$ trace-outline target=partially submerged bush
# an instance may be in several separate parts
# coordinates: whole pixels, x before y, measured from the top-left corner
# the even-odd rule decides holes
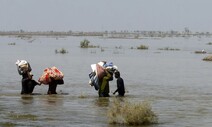
[[[86,39],[84,39],[84,40],[80,42],[80,47],[83,48],[99,48],[99,46],[89,45],[90,41]]]
[[[117,124],[134,125],[140,125],[153,124],[158,123],[158,118],[156,114],[152,111],[151,106],[148,102],[139,103],[137,104],[133,104],[129,102],[122,102],[114,101],[114,103],[112,107],[108,110],[108,114],[109,122],[112,124]]]
[[[115,46],[115,49],[122,49],[122,48],[121,44],[120,46]]]
[[[103,52],[105,51],[105,48],[103,47],[101,47],[100,51]]]
[[[147,50],[148,48],[149,47],[145,45],[141,45],[136,48],[138,49]]]
[[[212,45],[212,42],[208,42],[210,43],[207,43],[207,45]]]
[[[64,54],[69,52],[65,49],[63,48],[62,48],[59,50],[56,49],[55,51],[56,55],[58,53]]]
[[[14,42],[10,43],[7,44],[9,45],[16,45],[16,43]]]
[[[212,61],[212,55],[211,55],[209,56],[208,56],[202,59],[205,61]]]
[[[86,39],[84,39],[84,40],[80,42],[80,47],[83,48],[88,48],[90,41]]]

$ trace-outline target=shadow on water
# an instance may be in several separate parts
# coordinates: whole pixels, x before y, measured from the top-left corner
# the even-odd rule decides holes
[[[37,97],[34,96],[37,101],[37,103],[40,107],[41,105],[47,108],[48,107],[59,107],[63,105],[64,97],[59,95],[60,96],[56,95],[40,95],[39,97],[35,96]]]
[[[46,100],[47,104],[56,106],[63,105],[63,97],[55,95],[49,95],[51,96],[47,96],[47,102]]]

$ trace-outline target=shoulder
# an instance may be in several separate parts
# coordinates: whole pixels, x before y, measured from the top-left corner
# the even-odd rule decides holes
[[[123,81],[123,78],[119,77],[119,80]]]
[[[120,76],[117,80],[119,82],[123,82],[123,80]]]

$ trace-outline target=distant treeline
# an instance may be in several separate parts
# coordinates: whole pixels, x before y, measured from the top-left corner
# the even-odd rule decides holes
[[[168,37],[186,37],[199,36],[197,37],[206,36],[212,36],[212,33],[208,32],[192,32],[187,29],[184,29],[186,30],[180,32],[178,31],[117,31],[119,32],[115,31],[92,32],[76,32],[70,31],[66,32],[50,31],[43,31],[32,32],[20,30],[21,31],[0,31],[0,36],[9,36],[7,35],[16,36],[20,36],[20,37],[29,35],[30,36],[101,36],[107,38],[126,38],[139,39],[151,37],[159,38]]]

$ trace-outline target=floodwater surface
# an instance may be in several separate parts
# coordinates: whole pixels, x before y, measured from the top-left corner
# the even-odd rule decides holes
[[[41,127],[46,126],[59,127],[72,127],[76,126],[97,127],[101,126],[108,127],[121,126],[108,124],[107,113],[109,108],[114,99],[118,99],[112,93],[116,88],[116,79],[110,82],[111,98],[98,98],[98,92],[93,88],[88,85],[88,75],[91,70],[90,65],[98,62],[102,60],[111,61],[118,66],[121,73],[121,77],[124,79],[127,92],[123,100],[130,101],[137,103],[146,100],[150,102],[153,110],[158,116],[159,119],[158,124],[150,125],[147,127],[175,127],[184,126],[191,127],[195,126],[208,127],[212,126],[212,69],[212,62],[206,62],[201,59],[210,54],[195,54],[194,51],[205,49],[208,53],[212,53],[212,46],[206,44],[212,41],[212,38],[172,38],[150,39],[109,39],[98,37],[34,37],[26,38],[3,36],[0,39],[0,65],[1,69],[0,74],[0,126],[12,126],[17,127],[24,126]],[[15,63],[17,59],[24,59],[30,62],[35,81],[39,78],[46,67],[57,66],[64,74],[64,85],[59,85],[57,89],[58,95],[46,95],[48,87],[47,85],[36,86],[34,90],[35,95],[20,95],[21,85],[21,77],[18,73]],[[80,48],[80,42],[86,38],[92,43],[89,44],[101,46],[98,48],[92,48],[84,49]],[[142,44],[148,46],[149,50],[138,50],[135,48]],[[65,54],[56,54],[54,50],[59,50],[63,48],[69,52]],[[166,47],[181,49],[170,51],[158,49]],[[10,44],[15,42],[15,46]]]

